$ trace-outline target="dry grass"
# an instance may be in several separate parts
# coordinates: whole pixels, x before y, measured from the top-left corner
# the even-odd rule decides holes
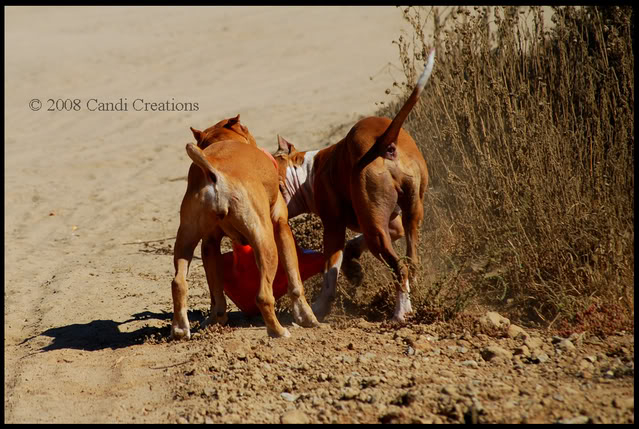
[[[422,98],[404,126],[419,144],[429,167],[431,187],[425,199],[425,218],[421,233],[419,266],[411,294],[417,322],[447,321],[463,325],[474,308],[494,308],[521,324],[550,327],[564,332],[589,330],[600,333],[634,329],[634,62],[632,47],[632,7],[577,8],[457,7],[441,9],[411,7],[402,11],[415,32],[396,41],[408,83],[395,83],[398,101],[378,113],[392,118],[414,85],[425,54],[433,46],[437,49],[436,66]],[[340,277],[335,314],[349,313],[383,321],[392,315],[395,295],[392,274],[383,264],[365,252],[358,268],[345,263],[342,271],[357,280],[350,282]],[[314,217],[291,223],[298,240],[311,240],[305,246],[321,250],[321,222]],[[313,299],[321,287],[321,274],[305,283],[308,298]],[[422,30],[430,19],[436,32],[427,36]],[[552,26],[547,25],[550,11]]]
[[[436,67],[423,97],[404,126],[417,141],[429,166],[432,187],[425,202],[426,216],[422,240],[423,277],[431,276],[414,295],[420,309],[428,314],[454,315],[472,301],[500,308],[518,321],[571,329],[634,329],[634,172],[634,58],[632,48],[632,7],[553,8],[553,28],[544,28],[543,8],[456,8],[443,20],[433,8],[408,8],[403,13],[416,31],[411,41],[401,36],[397,43],[408,82],[414,82],[421,60],[432,46],[437,48]],[[428,37],[421,31],[426,20],[434,20],[436,32]],[[392,118],[400,102],[381,113]],[[447,301],[432,302],[446,291]],[[608,318],[591,317],[604,309]]]

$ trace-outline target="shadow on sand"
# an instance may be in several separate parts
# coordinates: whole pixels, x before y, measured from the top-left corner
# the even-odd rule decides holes
[[[42,352],[63,349],[73,349],[91,351],[106,349],[117,349],[144,343],[149,337],[170,338],[170,325],[159,327],[145,326],[130,332],[123,332],[120,327],[129,323],[150,320],[170,321],[173,314],[169,312],[155,313],[146,311],[134,314],[130,319],[120,322],[109,320],[95,320],[85,324],[75,324],[49,329],[36,336],[30,337],[20,342],[23,344],[39,336],[47,336],[53,339],[52,343],[38,350],[38,352]],[[247,316],[239,311],[231,311],[229,315],[227,326],[234,327],[264,326],[261,315],[255,316]],[[190,310],[188,314],[192,333],[197,332],[201,323],[205,320],[208,312],[197,310]],[[284,322],[280,316],[280,320]]]

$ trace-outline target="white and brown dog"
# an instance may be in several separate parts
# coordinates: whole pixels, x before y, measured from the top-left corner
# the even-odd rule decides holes
[[[275,337],[290,336],[288,330],[281,326],[275,315],[272,285],[278,266],[278,256],[284,267],[288,281],[288,293],[293,303],[293,315],[296,323],[307,327],[320,325],[305,298],[293,235],[288,224],[288,208],[278,188],[278,173],[269,154],[256,147],[255,141],[246,127],[241,124],[238,117],[222,121],[203,132],[191,129],[197,141],[197,146],[191,143],[186,144],[186,150],[193,163],[189,168],[187,189],[180,208],[180,223],[174,249],[175,278],[172,282],[172,293],[174,309],[171,331],[172,339],[190,338],[190,327],[187,315],[187,300],[188,288],[186,279],[196,244],[202,239],[202,259],[211,295],[211,311],[206,323],[226,323],[228,319],[225,295],[223,289],[223,270],[232,268],[224,266],[219,244],[224,236],[252,247],[260,274],[260,283],[256,303],[264,319],[268,334]]]
[[[335,296],[336,284],[342,261],[346,228],[363,233],[349,243],[355,257],[368,248],[374,256],[388,263],[398,280],[394,320],[404,321],[407,313],[412,312],[410,300],[409,269],[399,259],[392,246],[393,241],[405,235],[408,259],[414,264],[418,263],[417,245],[419,229],[423,216],[423,197],[427,188],[428,174],[426,163],[411,136],[400,127],[416,103],[432,71],[435,51],[431,50],[425,69],[410,96],[394,119],[370,117],[358,121],[343,140],[322,150],[299,152],[291,144],[278,135],[278,150],[274,155],[279,165],[280,189],[288,205],[289,217],[311,212],[319,216],[323,224],[323,245],[326,258],[323,287],[318,298],[311,307],[320,321],[328,314]],[[411,269],[410,278],[415,275]]]

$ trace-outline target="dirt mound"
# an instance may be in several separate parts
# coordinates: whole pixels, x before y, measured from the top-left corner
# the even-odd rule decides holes
[[[233,326],[197,332],[189,343],[181,344],[183,362],[162,370],[171,387],[174,406],[158,415],[156,410],[148,410],[155,416],[141,420],[200,423],[280,423],[390,423],[552,423],[556,422],[629,423],[634,422],[634,341],[630,335],[610,336],[605,342],[594,336],[582,335],[569,339],[545,336],[542,332],[484,326],[476,319],[478,330],[492,333],[451,332],[449,324],[399,326],[389,323],[372,323],[363,319],[331,316],[321,328],[305,329],[293,326],[290,339],[270,339],[265,336],[263,327]],[[176,346],[168,344],[155,344],[160,348]]]

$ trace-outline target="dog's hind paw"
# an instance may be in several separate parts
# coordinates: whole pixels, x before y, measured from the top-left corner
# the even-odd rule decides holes
[[[359,259],[366,248],[364,236],[361,234],[354,238],[349,240],[344,247],[344,251],[343,255],[344,261],[348,261],[352,259]]]
[[[191,336],[190,330],[188,327],[184,329],[180,328],[176,326],[172,326],[171,331],[170,340],[180,340],[184,339],[189,340]]]
[[[312,305],[312,310],[318,321],[321,323],[330,312],[332,305],[333,299],[324,299],[320,296]]]
[[[302,302],[299,299],[298,302],[293,303],[293,316],[296,324],[306,328],[315,327],[319,326],[319,321],[318,321],[310,307],[306,301]]]
[[[408,292],[399,291],[397,295],[395,311],[394,312],[393,320],[397,321],[402,323],[406,321],[406,316],[412,313],[412,307],[409,294]]]

